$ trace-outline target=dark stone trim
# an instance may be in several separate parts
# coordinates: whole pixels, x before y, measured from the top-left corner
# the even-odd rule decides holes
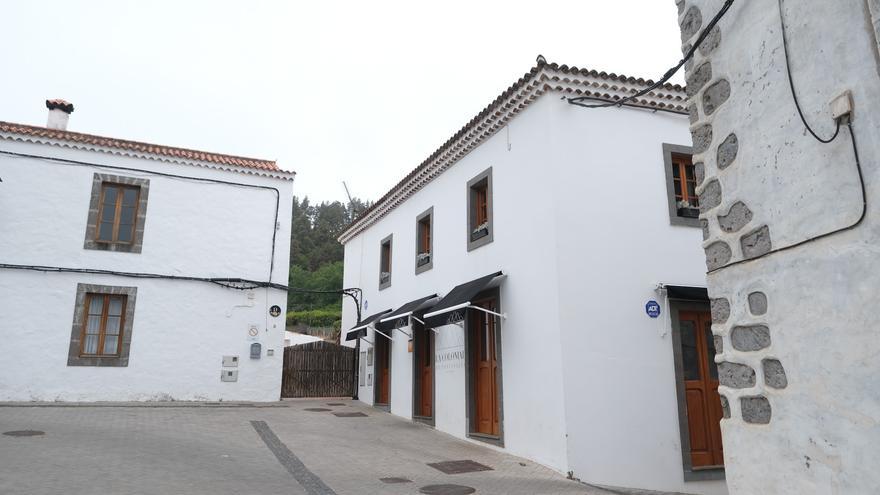
[[[689,429],[688,424],[686,398],[683,377],[683,368],[681,350],[680,322],[678,318],[679,311],[683,310],[710,311],[709,302],[683,301],[669,300],[675,375],[675,383],[679,423],[683,472],[684,481],[725,480],[725,468],[699,469],[693,469],[690,454]]]
[[[135,308],[137,288],[87,284],[79,283],[77,287],[67,366],[128,367]],[[81,357],[79,353],[80,349],[81,335],[84,322],[85,310],[84,304],[87,293],[119,295],[126,295],[127,299],[122,331],[122,339],[119,356],[115,357]]]
[[[467,250],[471,251],[492,242],[494,238],[493,203],[493,190],[492,167],[490,167],[475,177],[468,181],[466,190],[467,198],[467,217],[466,228]],[[473,187],[484,181],[487,183],[487,214],[488,232],[479,237],[472,240],[472,235],[473,231],[477,226],[474,205],[476,196],[474,192]]]
[[[93,177],[93,181],[85,235],[84,249],[120,252],[138,253],[142,252],[145,223],[150,184],[149,179],[145,179],[95,173]],[[99,221],[98,216],[102,186],[105,182],[133,186],[138,186],[140,190],[137,208],[133,238],[131,243],[115,243],[97,242],[97,230]]]
[[[699,218],[691,218],[679,216],[675,201],[672,154],[678,154],[693,155],[693,149],[690,147],[664,143],[662,144],[667,194],[668,206],[671,225],[686,226],[701,228]]]
[[[380,241],[379,260],[379,290],[381,290],[391,286],[394,266],[393,259],[394,248],[393,243],[393,234],[390,234]],[[382,255],[383,247],[386,242],[390,245],[389,254],[389,278],[384,282],[382,282]]]
[[[264,421],[251,421],[250,423],[263,441],[279,462],[305,490],[308,495],[336,495],[336,493],[329,487],[316,475],[307,468],[303,463],[277,436]]]
[[[434,223],[433,206],[432,206],[417,216],[416,220],[415,267],[415,274],[417,275],[429,270],[433,267],[434,255],[433,243],[434,237]],[[430,255],[429,261],[421,266],[418,265],[419,246],[420,238],[420,223],[425,217],[430,217],[430,245],[428,246]]]
[[[473,364],[471,344],[471,332],[470,323],[471,317],[465,317],[463,329],[465,333],[464,343],[465,363],[466,394],[467,414],[466,420],[467,428],[467,437],[495,445],[504,448],[504,415],[503,392],[503,370],[502,347],[503,319],[498,317],[495,336],[497,371],[496,381],[497,389],[497,400],[499,407],[499,436],[496,437],[475,432],[474,421],[475,399],[473,395]],[[494,287],[479,294],[471,301],[474,303],[488,299],[494,299],[496,304],[496,312],[503,313],[499,287]]]

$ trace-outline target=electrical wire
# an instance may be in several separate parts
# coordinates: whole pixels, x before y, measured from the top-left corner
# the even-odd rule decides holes
[[[707,275],[741,264],[757,260],[773,254],[788,250],[853,229],[860,225],[866,216],[867,210],[867,195],[857,143],[852,123],[852,115],[846,115],[836,119],[836,129],[833,135],[827,139],[822,138],[811,128],[804,115],[797,94],[791,71],[783,5],[783,0],[778,0],[779,13],[786,69],[791,95],[800,118],[807,131],[820,143],[827,144],[832,142],[838,137],[841,127],[841,121],[845,119],[850,137],[853,154],[862,197],[861,211],[857,220],[851,224],[804,240],[781,248],[771,250],[759,256],[743,259],[708,271]]]
[[[703,30],[691,47],[678,64],[668,70],[658,81],[639,91],[618,101],[592,104],[585,104],[581,101],[595,98],[580,96],[582,97],[572,97],[567,99],[569,103],[586,108],[603,108],[615,106],[623,106],[627,103],[647,94],[665,84],[674,75],[692,58],[696,51],[714,27],[729,10],[734,2],[734,0],[726,0],[724,4],[719,11],[707,25]]]
[[[28,158],[71,165],[92,167],[113,170],[120,170],[137,172],[156,176],[193,181],[267,190],[274,192],[275,196],[275,210],[272,231],[272,242],[270,260],[269,279],[271,281],[274,269],[277,230],[280,206],[280,191],[274,187],[208,178],[168,173],[130,167],[115,166],[78,160],[65,159],[43,155],[21,153],[4,150],[0,150],[0,154],[18,158]]]

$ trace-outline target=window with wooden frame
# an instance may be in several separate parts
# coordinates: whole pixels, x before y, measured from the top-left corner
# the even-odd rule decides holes
[[[432,230],[433,228],[433,206],[421,214],[417,217],[416,230],[416,256],[415,273],[419,274],[432,268],[433,262]]]
[[[696,193],[696,183],[695,168],[690,155],[676,154],[672,154],[673,180],[677,214],[682,217],[691,218],[697,218],[699,215],[699,199]]]
[[[109,356],[118,357],[120,350],[127,296],[119,295],[88,293],[85,300],[85,306],[80,345],[80,357],[89,356],[104,357]]]
[[[693,163],[691,149],[690,147],[668,144],[663,144],[663,152],[666,177],[668,206],[671,224],[700,227],[699,214],[699,199],[696,190],[700,180],[699,173],[700,165]]]
[[[132,334],[137,287],[123,287],[88,284],[78,284],[68,357],[68,366],[127,366]]]
[[[140,187],[109,183],[102,183],[101,198],[96,241],[100,243],[132,243],[134,238],[134,225],[136,216],[138,199],[140,192]]]
[[[136,178],[103,174],[94,174],[91,199],[84,248],[89,249],[140,253],[142,249],[147,200],[149,189],[149,180]]]
[[[493,238],[492,191],[492,169],[490,168],[468,182],[468,251],[492,242]]]
[[[392,245],[393,235],[390,235],[382,240],[380,244],[379,289],[383,289],[391,285],[392,259]]]

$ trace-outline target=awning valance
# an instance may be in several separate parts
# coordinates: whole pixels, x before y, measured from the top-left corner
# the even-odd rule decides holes
[[[500,283],[505,275],[500,271],[457,286],[453,289],[433,307],[431,312],[424,314],[425,325],[430,328],[456,323],[464,320],[466,312],[471,307],[471,300],[481,292]]]
[[[345,340],[348,341],[354,340],[366,336],[366,329],[372,324],[391,311],[391,308],[374,314],[364,319],[357,325],[348,331]]]
[[[671,299],[677,299],[699,301],[707,301],[709,300],[707,288],[703,287],[662,284],[667,293],[667,297]]]
[[[440,298],[435,294],[431,295],[415,300],[405,304],[399,308],[385,315],[376,323],[375,327],[382,331],[390,331],[394,329],[409,325],[409,317],[418,311],[424,311],[433,307],[433,303]]]

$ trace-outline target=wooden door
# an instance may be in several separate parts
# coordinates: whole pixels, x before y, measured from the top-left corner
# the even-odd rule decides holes
[[[682,370],[685,392],[692,465],[694,469],[723,466],[723,452],[720,425],[722,412],[718,390],[719,381],[717,367],[714,361],[715,353],[713,337],[711,331],[711,317],[709,311],[681,311],[679,315],[682,355]]]
[[[376,344],[376,404],[380,404],[385,405],[389,404],[390,366],[390,345],[387,339],[381,335],[375,334]]]
[[[433,417],[433,364],[434,358],[433,331],[426,328],[422,330],[422,336],[419,343],[419,381],[420,390],[418,414],[423,417]]]
[[[471,310],[471,321],[473,325],[472,338],[474,343],[473,347],[474,351],[472,356],[473,370],[474,424],[474,432],[489,435],[496,436],[500,435],[497,387],[497,363],[495,335],[496,328],[495,317],[479,310]],[[494,312],[494,304],[490,302],[476,304]]]

